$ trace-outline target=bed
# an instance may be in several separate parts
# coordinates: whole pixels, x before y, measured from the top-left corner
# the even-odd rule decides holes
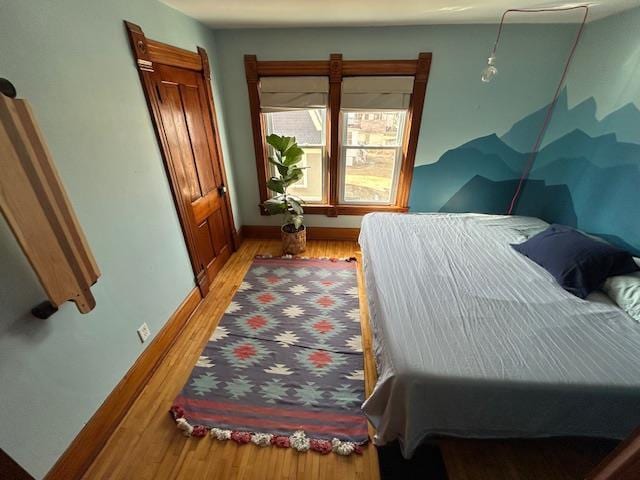
[[[549,273],[508,246],[543,230],[548,224],[536,218],[470,214],[401,214],[373,213],[363,218],[360,240],[378,376],[378,382],[362,408],[377,430],[375,442],[381,445],[397,439],[407,459],[426,437],[441,435],[480,438],[579,436],[624,438],[640,423],[640,326],[602,293],[593,294],[583,301],[560,288]]]

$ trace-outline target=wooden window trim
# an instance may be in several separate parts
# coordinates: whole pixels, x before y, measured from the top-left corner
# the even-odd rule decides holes
[[[327,132],[329,132],[328,144],[328,157],[329,161],[328,176],[327,180],[329,188],[329,206],[325,215],[332,217],[338,216],[337,208],[339,196],[338,173],[340,157],[340,110],[342,78],[342,73],[344,66],[341,54],[331,54],[329,64],[329,80],[328,125]]]
[[[268,153],[266,142],[266,127],[260,107],[259,92],[259,81],[261,77],[272,76],[327,76],[329,80],[329,97],[327,111],[327,137],[328,171],[325,196],[328,200],[327,205],[307,204],[304,208],[307,214],[321,214],[333,217],[340,215],[363,215],[374,211],[403,212],[407,211],[418,140],[432,57],[432,53],[422,52],[416,60],[343,60],[342,54],[331,54],[328,61],[258,61],[256,55],[245,55],[244,59],[258,178],[260,204],[270,198],[266,184],[269,176]],[[340,109],[342,78],[350,76],[414,76],[414,85],[403,136],[402,157],[395,204],[391,205],[347,205],[339,203],[340,119]],[[262,215],[268,215],[260,205],[258,207]]]

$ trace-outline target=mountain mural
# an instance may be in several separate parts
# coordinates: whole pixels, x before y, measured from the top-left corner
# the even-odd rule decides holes
[[[630,120],[640,118],[640,111],[633,103],[629,103],[598,121],[596,117],[597,106],[594,98],[589,98],[570,109],[568,105],[568,97],[567,90],[565,87],[558,99],[549,128],[545,136],[543,145],[548,144],[575,130],[579,130],[592,137],[596,137],[608,134],[615,134],[619,141],[640,144],[640,128]],[[532,132],[538,132],[542,125],[548,106],[544,106],[516,123],[501,137],[504,142],[516,150],[522,152],[530,151],[533,141]]]
[[[415,167],[410,198],[411,210],[420,211],[444,211],[443,206],[469,182],[475,177],[479,176],[495,182],[515,179],[519,177],[526,160],[526,155],[515,151],[494,135],[476,139],[455,149],[449,150],[436,163]],[[457,206],[461,209],[455,211],[469,211],[470,205],[458,196]],[[504,204],[500,205],[500,199],[496,197],[492,202],[496,210],[504,213]],[[514,194],[512,190],[509,199]]]
[[[627,105],[598,121],[595,116],[597,106],[592,98],[568,110],[566,89],[559,99],[547,139],[552,138],[538,153],[535,163],[524,185],[514,214],[536,216],[550,222],[566,224],[606,238],[613,243],[640,255],[640,126],[640,111],[632,104]],[[545,107],[518,121],[504,136],[490,135],[475,139],[445,153],[436,163],[415,167],[410,200],[410,211],[470,212],[504,214],[508,209],[529,156],[525,139],[531,140],[531,131],[539,129],[546,109]]]

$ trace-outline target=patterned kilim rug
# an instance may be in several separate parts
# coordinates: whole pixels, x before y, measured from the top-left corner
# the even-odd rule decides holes
[[[179,427],[189,436],[204,436],[208,433],[215,439],[294,448],[299,451],[315,450],[324,453],[334,452],[344,455],[361,452],[361,446],[368,441],[367,422],[360,408],[364,398],[364,379],[356,264],[355,260],[257,257],[201,355],[187,383],[174,403],[171,412]]]

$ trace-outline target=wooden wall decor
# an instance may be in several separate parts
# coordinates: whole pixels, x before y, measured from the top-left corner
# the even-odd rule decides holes
[[[13,98],[0,94],[0,196],[0,209],[23,251],[39,279],[49,299],[34,309],[33,313],[40,318],[47,318],[64,302],[73,301],[80,312],[87,313],[95,307],[96,303],[90,289],[100,276],[100,272],[57,172],[51,155],[31,109],[26,100]]]
[[[244,59],[254,143],[260,200],[261,205],[269,196],[266,184],[270,175],[267,146],[265,140],[265,122],[260,107],[259,81],[261,77],[286,76],[325,76],[329,78],[329,98],[327,112],[327,139],[326,143],[328,160],[326,191],[323,196],[327,199],[326,204],[308,204],[304,206],[305,214],[321,214],[333,217],[340,215],[363,215],[373,211],[396,212],[407,212],[416,151],[432,57],[432,53],[422,52],[416,60],[343,60],[342,54],[337,53],[331,54],[329,60],[297,61],[259,61],[255,55],[245,55]],[[355,76],[414,76],[414,86],[407,114],[407,120],[403,138],[402,159],[395,203],[391,205],[339,204],[340,124],[342,78]],[[263,208],[259,207],[261,215],[267,215]]]

